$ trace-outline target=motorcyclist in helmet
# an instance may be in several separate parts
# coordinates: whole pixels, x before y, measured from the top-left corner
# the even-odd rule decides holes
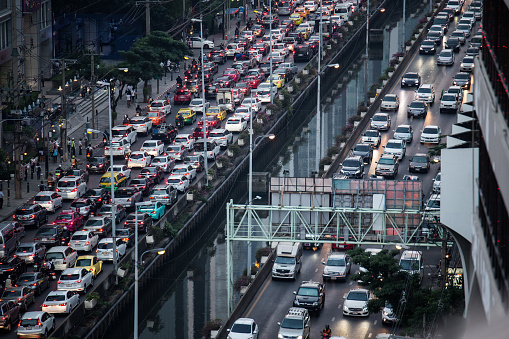
[[[331,330],[329,326],[330,325],[325,325],[325,327],[322,331],[321,334],[325,337],[329,338],[331,335]]]

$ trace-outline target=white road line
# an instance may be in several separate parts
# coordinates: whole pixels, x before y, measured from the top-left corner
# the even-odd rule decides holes
[[[368,338],[371,338],[372,337],[372,333],[369,333],[368,336]]]
[[[375,320],[373,324],[376,325],[378,321],[379,320]]]
[[[334,316],[331,320],[331,322],[334,322],[336,318]]]
[[[349,285],[351,286],[353,283],[353,281],[350,281]]]
[[[315,269],[315,273],[318,272],[318,269]]]
[[[341,309],[342,308],[342,304],[339,304],[338,307],[338,309]]]

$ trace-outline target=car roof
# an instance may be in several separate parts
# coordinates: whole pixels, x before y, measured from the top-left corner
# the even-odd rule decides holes
[[[433,84],[421,84],[419,88],[433,88]]]
[[[48,295],[48,296],[53,295],[66,295],[68,291],[66,290],[53,290],[55,291],[50,291]]]
[[[71,267],[73,268],[68,268],[64,270],[61,274],[61,275],[68,274],[72,274],[80,272],[83,268],[81,267],[75,267],[77,268]]]
[[[54,246],[56,247],[51,247],[47,252],[47,253],[52,252],[58,252],[66,250],[66,249],[70,247],[68,246]]]
[[[41,317],[44,313],[48,313],[47,312],[41,311],[30,311],[23,314],[22,319],[33,319]]]
[[[237,319],[234,323],[237,324],[250,324],[254,323],[254,320],[250,318],[241,318]]]
[[[331,253],[328,258],[346,258],[348,255],[345,253]]]

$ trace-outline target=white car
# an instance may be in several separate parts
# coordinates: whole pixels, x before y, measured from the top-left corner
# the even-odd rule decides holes
[[[459,108],[460,108],[460,104],[458,100],[458,95],[456,94],[449,93],[445,93],[442,97],[440,104],[440,113],[448,112],[457,113]]]
[[[42,311],[50,313],[69,314],[80,304],[79,296],[76,292],[70,291],[60,291],[51,291],[47,296],[42,305]]]
[[[421,131],[421,135],[420,142],[423,143],[431,143],[438,144],[440,141],[441,134],[441,130],[439,126],[433,125],[428,125],[424,127],[425,128]]]
[[[147,117],[143,116],[136,116],[134,117],[129,119],[129,125],[133,127],[136,131],[139,134],[148,135],[150,131],[152,131],[153,127],[153,123],[152,120]]]
[[[171,107],[172,107],[169,101],[167,100],[155,100],[151,102],[149,106],[149,111],[162,111],[165,115],[169,115],[171,112]]]
[[[451,49],[445,49],[441,51],[437,58],[437,65],[454,65],[455,60],[454,53]]]
[[[164,143],[160,140],[145,140],[140,150],[141,152],[145,152],[152,156],[158,156],[164,153]]]
[[[189,152],[189,149],[183,144],[178,143],[171,145],[169,145],[166,149],[166,154],[167,154],[174,159],[180,161],[182,161]]]
[[[305,22],[298,26],[300,27],[298,28],[302,27],[306,28],[309,32],[311,36],[312,35],[315,33],[314,26],[315,25],[311,25],[309,22]]]
[[[201,98],[193,98],[188,106],[191,110],[193,112],[203,114],[203,99]],[[210,106],[210,102],[206,101],[205,102],[205,112]]]
[[[41,258],[43,258],[45,254],[46,250],[45,246],[37,242],[24,242],[19,245],[13,255],[25,261],[26,264],[33,263],[36,255]]]
[[[445,8],[449,8],[453,9],[455,13],[459,13],[461,9],[463,3],[458,0],[449,0]]]
[[[385,95],[381,103],[380,109],[383,110],[393,110],[397,111],[399,108],[399,97],[395,94],[389,94]]]
[[[462,61],[460,65],[460,72],[472,72],[474,68],[474,57],[472,56],[465,56]]]
[[[304,3],[304,7],[310,11],[311,12],[313,12],[317,10],[317,3],[316,5],[315,1],[307,1]]]
[[[233,139],[233,134],[229,131],[225,129],[215,129],[211,131],[209,135],[209,139],[215,140],[218,145],[223,148],[229,147],[227,146],[232,143]]]
[[[192,48],[201,48],[203,44],[203,48],[205,49],[213,48],[215,47],[214,42],[206,39],[203,39],[199,37],[191,37],[189,40],[189,46]]]
[[[167,184],[170,185],[182,193],[189,188],[190,184],[190,183],[189,179],[185,176],[175,175],[170,175],[167,179]]]
[[[370,144],[372,147],[376,148],[380,145],[381,141],[381,135],[379,131],[374,129],[370,129],[372,130],[366,130],[363,135],[361,139],[361,142]]]
[[[441,172],[439,172],[433,180],[433,192],[438,193],[440,193],[441,187]]]
[[[250,57],[256,60],[256,64],[260,63],[263,57],[263,56],[260,52],[255,50],[251,50],[250,53]]]
[[[113,261],[113,238],[104,238],[99,242],[97,246],[96,255],[99,260],[106,261]],[[127,247],[126,243],[122,239],[118,238],[116,240],[116,246],[117,258],[123,257],[125,255]]]
[[[376,129],[382,131],[386,131],[390,129],[391,123],[391,119],[388,113],[376,113],[371,119],[371,124],[370,122],[371,129]]]
[[[161,156],[157,156],[152,159],[151,165],[160,167],[163,171],[163,172],[167,173],[171,172],[171,171],[175,165],[175,160],[169,156],[167,155],[159,155]]]
[[[120,126],[116,126],[112,128],[112,139],[117,138],[121,138],[123,137],[127,139],[127,140],[131,145],[137,141],[137,133],[134,127],[126,125],[122,125]]]
[[[108,168],[107,172],[111,172],[111,168],[113,168],[113,172],[117,172],[122,174],[129,179],[131,178],[131,169],[126,165],[113,165]]]
[[[235,43],[231,43],[227,45],[226,56],[228,58],[234,58],[235,54],[236,54],[240,53],[244,51],[244,48],[239,44]]]
[[[128,163],[128,168],[133,168],[137,167],[138,168],[142,168],[148,166],[151,162],[151,158],[149,154],[145,152],[132,152],[129,158]]]
[[[369,316],[369,311],[367,307],[368,302],[371,298],[371,294],[368,290],[364,289],[354,289],[349,291],[347,295],[345,296],[345,300],[343,304],[343,315],[348,316]]]
[[[251,108],[249,107],[244,107],[240,106],[242,107],[238,107],[235,109],[234,116],[242,117],[243,118],[247,121],[250,119]]]
[[[231,329],[227,329],[229,339],[248,339],[246,338],[254,339],[258,339],[259,330],[257,325],[253,319],[249,318],[239,318],[232,325]]]
[[[289,51],[285,43],[278,43],[272,46],[274,51],[278,51],[282,53],[285,57],[289,55]]]
[[[464,32],[466,37],[470,37],[471,33],[471,29],[470,25],[466,24],[458,24],[456,27],[456,31]]]
[[[210,159],[215,160],[218,155],[219,155],[220,151],[220,146],[213,140],[207,139],[207,155],[208,159]],[[200,155],[205,156],[204,152],[205,150],[205,139],[201,139],[196,141],[195,147],[195,151],[192,153],[195,155]]]
[[[261,109],[261,102],[255,97],[251,98],[246,98],[242,101],[241,106],[242,107],[251,107],[253,112],[256,113],[258,113]]]
[[[434,86],[431,84],[421,84],[416,92],[416,95],[415,99],[424,101],[430,104],[433,104],[435,100],[435,93]]]
[[[77,251],[82,251],[91,252],[98,243],[99,239],[98,235],[91,231],[75,231],[71,237],[70,242],[70,247]]]
[[[411,125],[399,125],[394,132],[394,139],[403,140],[408,144],[412,142],[413,138],[413,129]]]
[[[384,148],[383,155],[392,155],[397,156],[400,161],[405,155],[406,153],[406,143],[404,140],[398,139],[391,139],[383,146]]]
[[[225,129],[231,132],[235,132],[239,133],[243,131],[247,128],[247,124],[248,125],[246,120],[240,117],[231,117],[226,121],[225,128]]]
[[[104,146],[104,155],[106,156],[110,156],[110,152],[112,153],[114,157],[116,156],[120,156],[124,157],[128,156],[131,152],[131,144],[126,138],[122,137],[120,138],[114,138]]]
[[[192,150],[194,147],[195,140],[191,134],[178,134],[175,139],[174,142],[176,144],[181,144],[185,145],[188,149],[188,150]]]
[[[87,184],[83,180],[82,178],[78,177],[65,176],[58,181],[56,191],[63,199],[69,200],[73,200],[77,198],[82,196],[86,192],[87,188]]]
[[[76,261],[78,255],[76,251],[69,246],[56,246],[51,248],[46,252],[45,259],[47,261],[53,261],[54,269],[58,271],[63,271],[69,267],[73,267]]]
[[[86,294],[89,288],[89,287],[93,286],[93,272],[81,267],[82,268],[69,268],[63,271],[58,280],[57,285],[57,290],[64,291],[74,291],[81,292]]]
[[[269,88],[260,88],[262,84],[266,84],[270,86],[271,85],[267,83],[263,83],[254,91],[253,91],[257,98],[261,103],[270,103],[271,99],[271,97],[274,99],[277,93],[277,88],[275,85],[272,89],[271,93]]]
[[[56,325],[56,321],[54,316],[46,312],[40,311],[30,311],[32,312],[27,312],[22,316],[18,326],[17,333],[18,338],[43,337],[50,333],[55,329]]]
[[[175,166],[171,173],[172,177],[173,175],[182,176],[186,176],[189,180],[191,182],[195,179],[197,175],[196,170],[190,165],[180,164]]]
[[[37,193],[37,194],[34,198],[33,203],[39,204],[40,206],[44,208],[48,211],[51,212],[55,212],[58,208],[62,208],[63,204],[63,200],[61,196],[57,193],[52,191],[44,191]]]

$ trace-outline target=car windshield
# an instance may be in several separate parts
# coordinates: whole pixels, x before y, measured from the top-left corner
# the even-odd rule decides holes
[[[437,134],[438,132],[438,130],[436,128],[432,127],[428,127],[424,128],[424,129],[422,133],[425,134]]]
[[[462,31],[468,31],[470,30],[470,26],[467,24],[460,24],[457,26],[457,30]]]
[[[358,292],[354,291],[349,293],[348,292],[347,300],[362,301],[366,301],[368,300],[367,293],[363,292]]]
[[[43,195],[45,196],[36,196],[34,200],[37,201],[43,202],[47,201],[51,201],[51,197],[47,195]]]
[[[431,209],[431,208],[435,209],[440,208],[440,200],[436,199],[431,199],[429,200],[428,201],[426,207]]]
[[[392,102],[396,102],[396,97],[394,96],[385,96],[383,100],[384,101]]]
[[[130,123],[133,124],[144,124],[145,122],[145,120],[143,119],[132,119],[134,118],[130,119]]]
[[[145,158],[145,155],[140,153],[135,153],[131,155],[131,159],[140,159]]]
[[[157,189],[153,191],[152,194],[153,195],[166,195],[169,193],[165,190],[167,189]]]
[[[437,173],[437,177],[436,175],[435,181],[440,182],[441,180],[441,173],[439,173],[438,175]]]
[[[444,94],[443,98],[442,96],[442,101],[456,101],[456,95],[452,94]]]
[[[376,131],[369,131],[369,130],[365,132],[364,135],[364,136],[369,137],[378,137],[378,132]]]
[[[66,296],[62,294],[57,294],[59,295],[49,295],[47,296],[45,301],[64,301],[66,300]]]
[[[412,73],[408,73],[406,74],[405,74],[404,78],[409,79],[418,79],[418,74]]]
[[[116,197],[121,198],[129,198],[133,196],[134,192],[131,190],[117,190],[117,192],[115,194]]]
[[[76,187],[76,182],[74,181],[59,181],[58,183],[58,187],[61,188],[72,187]]]
[[[37,326],[39,322],[39,319],[37,318],[33,319],[22,319],[20,323],[20,326],[23,327],[28,327]]]
[[[278,256],[275,261],[275,263],[282,264],[295,264],[295,259],[290,257],[284,257]]]
[[[104,158],[94,157],[92,158],[90,158],[88,162],[91,164],[100,164],[104,163]]]
[[[80,274],[65,274],[67,275],[62,274],[59,279],[62,280],[68,280],[66,281],[73,280],[78,280],[80,276],[78,275]]]
[[[400,265],[403,271],[404,270],[418,270],[419,268],[419,261],[415,259],[401,259],[400,261]]]
[[[410,108],[425,108],[425,103],[422,101],[414,101],[410,104]]]
[[[171,152],[179,152],[181,149],[182,148],[181,145],[171,145],[167,147],[167,150]]]
[[[385,122],[388,120],[387,117],[388,116],[380,115],[374,115],[372,119],[374,120],[372,121],[376,121]]]
[[[98,249],[112,249],[113,245],[113,243],[111,242],[103,242],[98,244]]]
[[[134,178],[136,179],[132,179],[130,184],[133,185],[145,185],[146,183],[146,179],[138,178]]]
[[[346,266],[346,262],[345,259],[341,258],[342,259],[336,258],[332,259],[328,259],[326,265],[329,266],[337,266],[342,267]]]
[[[52,236],[57,233],[56,230],[56,228],[42,228],[38,230],[37,235],[42,236]]]
[[[3,292],[2,296],[3,298],[16,297],[21,297],[22,295],[22,291],[21,289],[17,290],[13,290],[7,289]]]
[[[22,274],[18,279],[18,283],[21,282],[31,282],[36,280],[36,275],[32,273],[28,273],[30,274]]]
[[[183,167],[177,167],[179,168],[174,168],[172,172],[173,173],[185,173],[189,170],[187,168]]]
[[[358,152],[369,152],[371,148],[371,146],[369,145],[356,145],[355,149],[354,150]]]
[[[456,75],[455,78],[456,80],[460,79],[458,80],[468,80],[470,76],[469,74],[464,73],[460,73]]]
[[[249,324],[244,324],[234,323],[230,331],[232,333],[244,333],[248,334],[251,333],[251,325]]]
[[[181,182],[183,180],[180,178],[171,177],[167,179],[167,183],[172,184],[177,184]]]
[[[356,160],[350,159],[346,159],[343,163],[342,167],[359,167],[360,165],[358,161]]]
[[[86,234],[74,234],[71,239],[72,240],[87,240],[87,238],[88,238]]]
[[[145,148],[148,147],[157,147],[157,142],[153,142],[147,141],[141,146]]]
[[[394,159],[390,158],[380,158],[379,163],[379,164],[386,165],[393,165],[394,163]]]
[[[432,93],[432,89],[428,87],[422,87],[418,89],[418,93],[423,93],[425,94]]]
[[[397,127],[396,131],[394,132],[397,133],[410,133],[410,127]]]
[[[20,245],[17,250],[16,252],[33,252],[33,246],[31,245]]]
[[[463,59],[463,63],[473,63],[474,60],[473,57],[470,57],[468,56]]]
[[[64,257],[63,253],[57,252],[51,252],[46,254],[46,260],[64,259]]]
[[[281,324],[281,328],[294,329],[303,329],[304,327],[304,325],[303,320],[299,319],[291,318],[284,318],[282,323]]]
[[[426,163],[427,162],[427,158],[424,156],[415,156],[412,158],[412,162],[422,163]]]
[[[440,53],[440,57],[452,57],[452,52],[448,51],[443,51]]]
[[[75,266],[78,267],[82,267],[91,266],[92,264],[92,260],[90,259],[78,259],[76,262]]]
[[[319,293],[317,288],[301,287],[300,287],[297,294],[301,296],[308,296],[317,297]]]
[[[401,143],[395,142],[388,142],[386,145],[386,150],[387,148],[392,149],[401,149],[402,147]]]
[[[71,203],[71,207],[78,208],[84,207],[90,205],[85,201],[75,201]]]
[[[84,227],[91,226],[102,226],[103,224],[103,220],[101,219],[90,219],[88,220],[87,220],[84,226]]]
[[[151,112],[149,111],[147,115],[150,118],[157,118],[159,116],[159,112]]]

